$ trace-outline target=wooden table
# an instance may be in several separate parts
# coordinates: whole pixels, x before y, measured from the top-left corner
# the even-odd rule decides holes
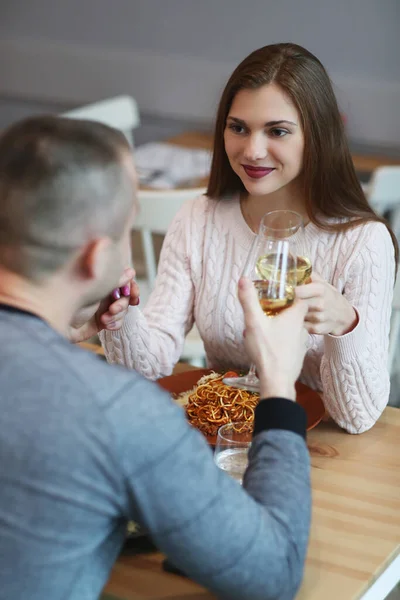
[[[359,436],[347,434],[330,421],[322,423],[308,434],[308,445],[311,453],[312,469],[313,511],[311,534],[304,579],[297,599],[302,600],[374,600],[384,598],[400,577],[400,410],[388,407],[373,429]],[[190,580],[165,573],[161,568],[162,554],[155,553],[150,555],[121,556],[117,561],[105,590],[111,597],[126,600],[159,600],[210,599],[214,596]],[[179,365],[178,370],[192,369],[187,365]]]

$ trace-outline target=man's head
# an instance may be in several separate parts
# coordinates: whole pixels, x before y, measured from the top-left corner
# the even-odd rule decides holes
[[[87,288],[86,302],[97,300],[115,285],[128,259],[128,236],[134,208],[135,176],[128,144],[122,133],[99,123],[58,117],[34,117],[13,125],[0,136],[0,267],[19,276],[37,286],[45,285],[48,280],[64,270],[73,268],[77,278],[86,278],[92,283]]]

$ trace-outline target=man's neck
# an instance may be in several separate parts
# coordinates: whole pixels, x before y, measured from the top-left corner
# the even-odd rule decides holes
[[[64,289],[58,286],[56,280],[46,284],[36,285],[18,275],[4,269],[0,268],[0,304],[4,304],[33,314],[39,317],[45,321],[54,329],[63,336],[67,335],[69,324],[77,308],[73,299],[66,294]]]

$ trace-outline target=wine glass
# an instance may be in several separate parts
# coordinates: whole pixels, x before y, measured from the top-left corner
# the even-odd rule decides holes
[[[271,239],[266,228],[262,222],[257,236],[252,246],[242,275],[252,280],[258,293],[259,301],[263,312],[269,317],[273,317],[291,305],[295,298],[295,288],[297,280],[297,252],[294,241],[291,245],[287,239]],[[230,377],[222,379],[224,383],[235,388],[245,389],[255,392],[259,392],[259,380],[256,374],[256,366],[252,364],[248,374],[242,377]]]
[[[296,251],[297,259],[297,285],[307,284],[311,282],[312,267],[305,233],[304,221],[300,214],[294,211],[288,210],[276,210],[265,214],[262,220],[262,225],[265,229],[265,234],[268,238],[275,239],[284,239],[288,241],[294,251]]]
[[[236,422],[223,425],[218,429],[214,458],[216,465],[227,473],[242,485],[243,476],[248,464],[248,452],[251,445],[252,437],[253,425],[246,422]]]

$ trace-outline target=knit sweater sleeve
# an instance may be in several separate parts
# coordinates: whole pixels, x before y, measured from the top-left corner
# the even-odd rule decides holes
[[[342,427],[351,433],[361,433],[372,427],[379,417],[388,402],[390,383],[387,363],[388,357],[388,342],[395,269],[393,244],[387,229],[383,224],[372,223],[363,226],[352,250],[351,258],[342,261],[341,270],[341,278],[344,283],[344,295],[358,313],[359,321],[354,330],[340,337],[325,336],[325,349],[321,364],[321,375],[325,405],[332,418]]]
[[[192,263],[200,253],[201,233],[204,229],[205,213],[205,198],[201,197],[185,203],[172,222],[165,238],[160,258],[155,286],[143,311],[136,307],[130,307],[121,329],[117,332],[103,331],[99,336],[105,351],[108,362],[121,364],[134,369],[150,379],[156,379],[171,373],[182,352],[185,337],[192,327],[194,319],[194,284],[192,276]]]

